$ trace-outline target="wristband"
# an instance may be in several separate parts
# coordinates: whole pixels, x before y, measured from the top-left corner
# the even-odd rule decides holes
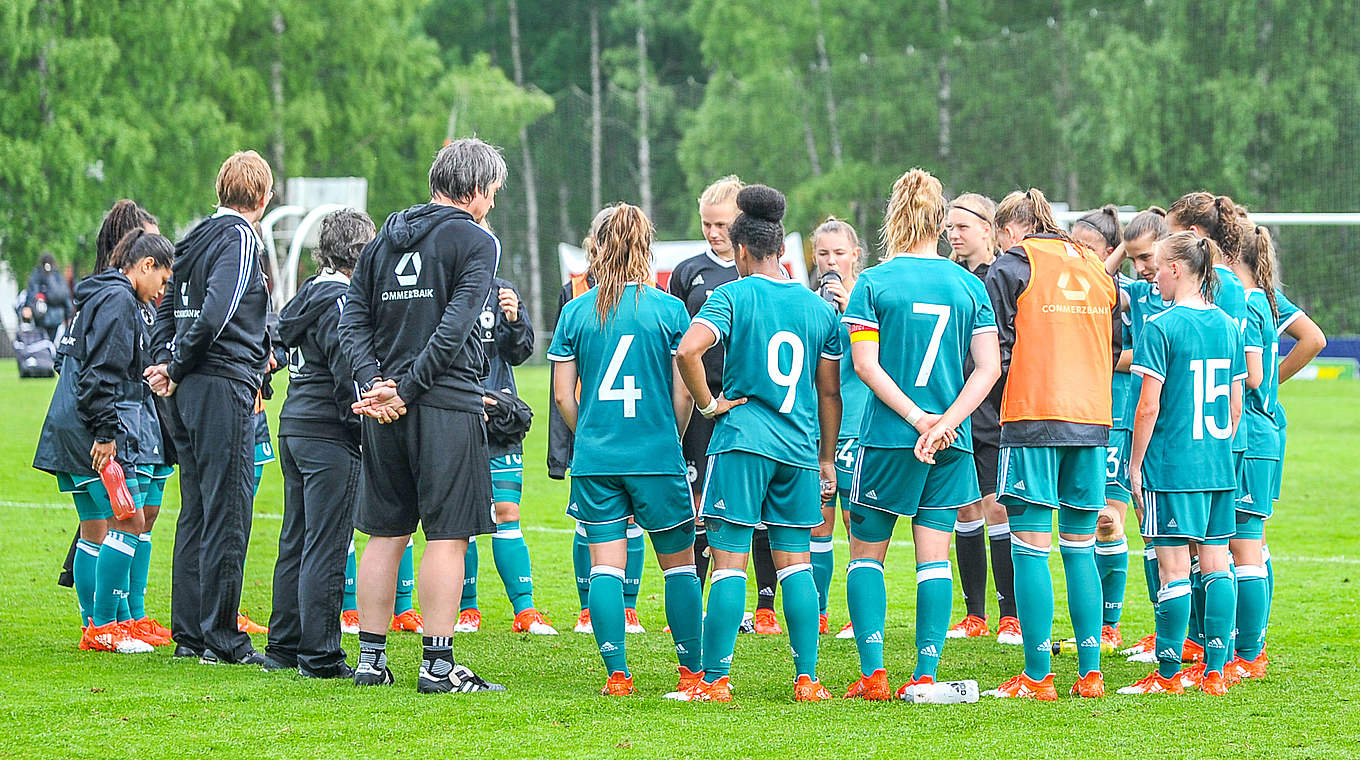
[[[706,418],[707,418],[714,414],[718,407],[718,402],[716,397],[713,397],[707,406],[698,409],[699,413]]]
[[[906,415],[905,420],[914,427],[925,415],[924,411],[919,406],[914,408],[911,412]]]

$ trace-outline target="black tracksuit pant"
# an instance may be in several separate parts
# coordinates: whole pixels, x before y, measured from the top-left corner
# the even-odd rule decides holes
[[[196,373],[184,377],[173,397],[172,434],[180,466],[181,511],[177,521],[172,570],[172,635],[177,643],[199,651],[210,650],[223,662],[237,662],[254,650],[248,636],[238,630],[237,621],[253,500],[253,413],[254,390],[245,381]]]
[[[353,534],[353,523],[361,469],[359,447],[351,441],[286,435],[278,438],[278,452],[284,478],[284,514],[273,581],[273,609],[269,624],[267,655],[281,663],[294,664],[308,674],[323,677],[336,676],[347,655],[341,647],[340,619],[348,546]]]

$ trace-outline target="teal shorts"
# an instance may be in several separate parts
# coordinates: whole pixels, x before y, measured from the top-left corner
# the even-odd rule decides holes
[[[1053,508],[1064,507],[1097,511],[1105,506],[1105,461],[1107,452],[1104,446],[1010,447],[1003,446],[1000,451],[998,479],[999,483],[998,501],[1009,508],[1031,505]]]
[[[714,517],[705,521],[708,545],[717,549],[735,553],[750,553],[755,526],[730,522],[720,517]],[[767,530],[767,537],[773,550],[797,553],[810,551],[811,528],[777,525],[768,525]]]
[[[145,484],[143,489],[145,494],[144,505],[157,507],[161,506],[163,502],[165,485],[170,476],[174,473],[174,466],[161,464],[153,465],[138,466],[137,471],[139,481]]]
[[[981,497],[972,453],[955,448],[949,448],[936,453],[934,465],[920,462],[911,448],[880,448],[864,446],[860,448],[850,495],[852,505],[861,506],[909,517],[917,514],[918,509],[941,510],[957,509],[978,502]]]
[[[842,508],[849,508],[848,500],[852,484],[855,465],[860,448],[858,438],[845,438],[838,441],[835,455],[834,464],[836,470],[837,490],[842,499]]]
[[[1274,460],[1275,464],[1273,500],[1278,501],[1281,494],[1283,475],[1284,456],[1286,450],[1287,426],[1282,426],[1277,430],[1280,446],[1280,456],[1278,460]]]
[[[509,454],[504,456],[491,458],[490,465],[493,499],[494,503],[506,502],[520,504],[522,496],[523,477],[522,454]]]
[[[258,468],[263,466],[276,460],[274,449],[269,441],[262,441],[255,444],[254,449],[254,465]]]
[[[1094,534],[1099,516],[1099,510],[1061,507],[1055,510],[1050,507],[1032,504],[1019,506],[1007,506],[1008,523],[1012,532],[1022,531],[1027,532],[1051,533],[1053,529],[1053,513],[1057,512],[1058,532],[1076,535],[1087,535]]]
[[[649,532],[662,531],[694,520],[688,486],[684,474],[660,475],[571,476],[570,501],[566,514],[586,526],[615,524],[625,526],[629,518],[633,518],[638,526]]]
[[[891,539],[899,515],[893,512],[869,507],[851,502],[849,533],[857,540],[872,543],[880,543]],[[952,533],[954,529],[958,508],[927,508],[921,507],[912,517],[912,525],[925,527],[945,533]]]
[[[1105,496],[1106,500],[1127,503],[1131,500],[1131,490],[1129,474],[1129,463],[1131,452],[1131,431],[1123,430],[1111,430],[1109,443],[1106,447],[1106,466]]]
[[[56,473],[59,492],[72,494],[79,520],[113,520],[114,516],[109,495],[99,477],[77,476],[67,473]],[[137,508],[142,508],[150,479],[135,475],[125,482]]]
[[[1236,494],[1236,511],[1266,519],[1272,517],[1274,494],[1279,491],[1275,479],[1278,468],[1278,460],[1251,458],[1244,459],[1239,472],[1239,482]]]
[[[742,451],[730,451],[710,455],[704,485],[702,501],[702,515],[704,519],[715,518],[737,525],[753,527],[763,523],[768,527],[781,526],[810,529],[821,524],[819,473],[815,470],[794,466],[760,455]]]
[[[1139,532],[1155,545],[1166,545],[1187,541],[1221,545],[1236,534],[1236,515],[1233,490],[1217,491],[1171,492],[1143,491],[1144,514]]]

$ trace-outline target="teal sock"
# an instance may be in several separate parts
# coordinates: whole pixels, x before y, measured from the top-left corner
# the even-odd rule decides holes
[[[1094,538],[1083,541],[1070,541],[1060,538],[1060,552],[1063,562],[1069,611],[1077,644],[1079,675],[1083,677],[1092,671],[1100,671],[1102,607],[1102,588],[1097,569]]]
[[[1263,544],[1262,549],[1263,564],[1266,570],[1267,578],[1266,619],[1266,626],[1268,627],[1269,614],[1273,603],[1274,582],[1273,565],[1268,545]],[[1265,628],[1263,628],[1262,636],[1264,645]]]
[[[146,617],[145,600],[152,549],[151,536],[149,532],[140,534],[134,558],[129,573],[129,587],[128,602],[130,619],[139,620]]]
[[[349,543],[345,569],[342,604],[342,611],[357,610],[356,584],[357,574],[356,551],[355,545],[352,539]]]
[[[1191,569],[1189,581],[1191,589],[1191,612],[1187,629],[1187,639],[1199,644],[1202,646],[1204,642],[1203,632],[1204,594],[1203,582],[1197,556],[1191,560]]]
[[[914,677],[930,676],[932,680],[936,676],[951,612],[952,602],[952,576],[950,563],[946,560],[916,564],[916,636],[917,660]]]
[[[479,560],[477,545],[475,537],[469,540],[468,548],[465,554],[464,580],[460,602],[460,611],[478,608],[478,601],[477,584]]]
[[[1157,603],[1160,586],[1158,575],[1158,564],[1154,547],[1147,544],[1144,548],[1144,574],[1150,603],[1155,607]]]
[[[747,575],[743,570],[716,570],[712,572],[707,603],[707,613],[703,628],[702,660],[705,680],[710,684],[729,674],[739,627],[745,611]]]
[[[1236,570],[1238,581],[1236,601],[1236,655],[1245,660],[1253,660],[1258,657],[1264,645],[1269,603],[1268,571],[1262,566],[1238,566]]]
[[[518,521],[508,521],[497,525],[492,540],[493,560],[515,614],[534,606],[530,556]]]
[[[82,628],[94,615],[94,602],[97,583],[97,565],[100,549],[99,545],[81,538],[77,543],[77,551],[73,560],[72,570],[75,590],[80,608]]]
[[[847,568],[847,604],[851,623],[854,631],[862,675],[867,676],[884,667],[883,643],[886,614],[886,590],[883,564],[871,559],[859,559],[850,561]]]
[[[1117,541],[1097,542],[1095,546],[1095,558],[1103,602],[1103,624],[1113,627],[1120,622],[1126,590],[1129,558],[1127,541],[1123,538]]]
[[[623,569],[606,566],[595,566],[590,569],[588,602],[595,640],[608,673],[621,672],[628,674],[625,650],[625,621],[623,596],[624,582],[624,573]]]
[[[685,565],[663,570],[666,616],[677,655],[678,663],[692,672],[697,672],[702,668],[701,645],[703,620],[702,593],[695,565]]]
[[[831,536],[822,537],[815,536],[811,537],[811,562],[814,581],[818,595],[819,607],[819,614],[823,615],[827,614],[829,591],[834,570],[834,559],[833,540]]]
[[[1156,615],[1156,652],[1158,660],[1158,674],[1165,678],[1171,678],[1180,672],[1182,664],[1182,653],[1186,630],[1191,612],[1191,589],[1189,580],[1182,579],[1171,582],[1159,590],[1159,598]]]
[[[252,499],[257,496],[260,483],[262,479],[263,471],[263,465],[261,464],[254,465],[253,486]]]
[[[1236,584],[1232,574],[1224,570],[1204,575],[1205,605],[1205,671],[1222,673],[1230,652],[1229,648],[1236,617]]]
[[[393,613],[395,617],[414,608],[413,599],[415,580],[414,575],[413,540],[409,538],[399,564]]]
[[[96,579],[93,620],[96,626],[116,622],[120,604],[128,595],[129,570],[136,552],[137,536],[123,531],[109,530],[100,549],[96,566]]]
[[[1043,680],[1051,671],[1051,638],[1054,610],[1053,586],[1048,564],[1050,548],[1027,545],[1013,533],[1011,542],[1018,618],[1021,625],[1024,648],[1024,673],[1033,680]]]
[[[817,589],[810,562],[791,565],[777,571],[776,578],[782,589],[782,604],[785,620],[785,629],[789,637],[796,677],[805,675],[815,681],[820,630]]]
[[[589,550],[583,527],[578,524],[573,536],[572,557],[580,609],[588,609],[589,577],[591,567]]]
[[[645,559],[645,531],[637,525],[630,525],[627,529],[627,558],[624,581],[624,603],[626,609],[636,609]]]

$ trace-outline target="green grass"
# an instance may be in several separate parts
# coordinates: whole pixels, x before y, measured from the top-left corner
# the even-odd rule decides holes
[[[590,636],[533,637],[508,633],[512,614],[487,552],[483,552],[480,590],[485,629],[456,639],[455,655],[511,689],[505,695],[422,697],[413,690],[420,641],[414,635],[394,635],[388,647],[399,681],[395,687],[359,690],[345,682],[306,682],[294,675],[173,660],[166,649],[136,657],[80,652],[73,591],[54,585],[76,518],[51,478],[28,465],[53,383],[0,379],[10,430],[0,440],[0,574],[0,625],[5,649],[0,661],[0,757],[281,757],[857,757],[861,756],[1004,757],[1360,757],[1360,670],[1360,525],[1353,497],[1360,489],[1360,382],[1290,382],[1283,391],[1291,422],[1285,496],[1269,529],[1277,576],[1268,679],[1239,687],[1223,697],[1064,699],[1055,705],[1003,700],[947,707],[851,703],[799,705],[790,702],[791,665],[785,638],[741,636],[733,670],[738,700],[730,706],[674,704],[659,698],[674,685],[674,659],[664,625],[660,573],[649,563],[638,607],[649,633],[627,640],[640,697],[609,700],[596,695],[605,675]],[[546,374],[540,367],[521,371],[522,392],[541,411],[527,443],[524,521],[535,565],[537,604],[568,632],[578,606],[570,562],[570,521],[562,514],[568,488],[544,475]],[[276,466],[268,468],[257,503],[242,606],[266,621],[281,507],[281,477]],[[914,590],[910,545],[889,550],[888,668],[895,684],[911,669]],[[986,689],[1019,671],[1021,652],[989,641],[948,642],[940,671],[945,677],[976,679]],[[170,562],[177,489],[172,482],[156,537],[148,610],[168,623]],[[823,637],[820,676],[836,692],[858,677],[853,641]],[[1131,566],[1123,630],[1134,638],[1152,629],[1139,561]],[[1131,682],[1149,669],[1110,657],[1103,670],[1111,688]],[[843,571],[833,583],[832,628],[845,622]],[[1054,658],[1060,690],[1075,679],[1074,657]],[[1058,633],[1068,630],[1057,553]],[[843,567],[846,548],[838,528],[837,563]],[[357,641],[344,637],[353,657]]]

